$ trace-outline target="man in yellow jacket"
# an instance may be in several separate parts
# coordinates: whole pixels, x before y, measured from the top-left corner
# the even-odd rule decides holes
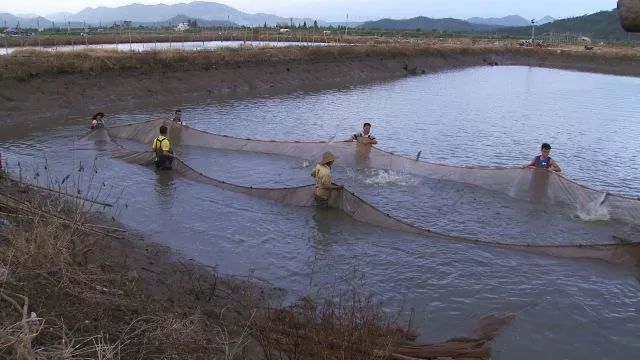
[[[332,190],[339,190],[343,188],[343,186],[333,184],[331,180],[331,167],[335,160],[335,156],[331,152],[327,151],[323,155],[321,160],[315,167],[311,174],[311,176],[315,178],[316,184],[314,196],[317,205],[324,207],[328,206],[330,195]]]
[[[167,126],[163,125],[159,128],[160,135],[153,141],[152,148],[156,154],[155,163],[156,168],[160,170],[167,170],[171,169],[172,164],[174,156],[170,144],[169,140],[167,137],[168,130]]]

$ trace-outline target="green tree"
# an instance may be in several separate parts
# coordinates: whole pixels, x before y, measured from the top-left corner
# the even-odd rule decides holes
[[[303,23],[303,26],[302,26],[305,30],[307,27],[306,19]]]
[[[314,20],[314,24],[313,25],[315,29],[318,29],[318,24],[317,20]]]

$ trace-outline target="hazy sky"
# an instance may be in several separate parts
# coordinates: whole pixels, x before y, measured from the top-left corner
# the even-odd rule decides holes
[[[499,17],[514,14],[518,14],[529,18],[539,18],[546,15],[557,17],[577,16],[602,10],[609,10],[616,7],[617,0],[532,0],[528,1],[516,0],[265,0],[261,1],[251,0],[222,0],[215,2],[223,3],[249,13],[261,12],[272,13],[282,16],[308,17],[332,20],[342,20],[349,14],[350,19],[357,20],[379,19],[384,17],[399,18],[407,18],[417,16],[466,18],[474,16],[488,17],[492,16]],[[0,0],[0,12],[8,12],[16,14],[31,14],[45,15],[62,11],[77,12],[87,7],[107,6],[112,7],[133,3],[154,4],[162,3],[169,4],[182,3],[191,1],[151,0],[66,0],[62,1],[42,0]]]

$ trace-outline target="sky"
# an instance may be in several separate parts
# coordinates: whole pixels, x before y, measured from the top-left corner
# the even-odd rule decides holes
[[[529,18],[539,18],[548,15],[558,18],[583,15],[603,10],[610,10],[616,7],[617,0],[532,0],[528,1],[516,0],[265,0],[261,1],[251,0],[219,0],[219,2],[249,13],[264,12],[286,17],[308,17],[328,20],[343,21],[349,13],[349,19],[355,21],[373,20],[383,18],[409,18],[417,16],[467,18],[475,16],[486,17],[499,17],[516,14]],[[8,0],[0,0],[0,12],[8,12],[14,14],[35,14],[44,16],[58,12],[77,12],[87,7],[96,7],[100,6],[115,7],[132,3],[153,4],[172,4],[190,2],[189,0],[176,1],[168,0],[66,0],[62,1],[42,0],[28,0],[24,1]]]

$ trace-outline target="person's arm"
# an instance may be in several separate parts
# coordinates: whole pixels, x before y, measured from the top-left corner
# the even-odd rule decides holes
[[[536,160],[535,156],[532,161],[528,164],[523,166],[523,168],[535,168],[535,158]]]
[[[369,143],[373,145],[377,144],[378,143],[376,138],[372,136],[368,139],[370,139],[370,142]]]
[[[323,173],[320,183],[320,187],[324,189],[331,190],[336,190],[341,189],[344,187],[341,185],[337,185],[332,183],[330,174],[328,175],[324,175]]]
[[[174,156],[174,154],[170,152],[170,145],[168,140],[164,141],[162,141],[161,147],[163,156],[167,156],[173,158]]]
[[[560,172],[562,171],[559,165],[556,161],[552,159],[550,163],[550,165],[551,165],[549,169],[552,171],[556,172]]]

